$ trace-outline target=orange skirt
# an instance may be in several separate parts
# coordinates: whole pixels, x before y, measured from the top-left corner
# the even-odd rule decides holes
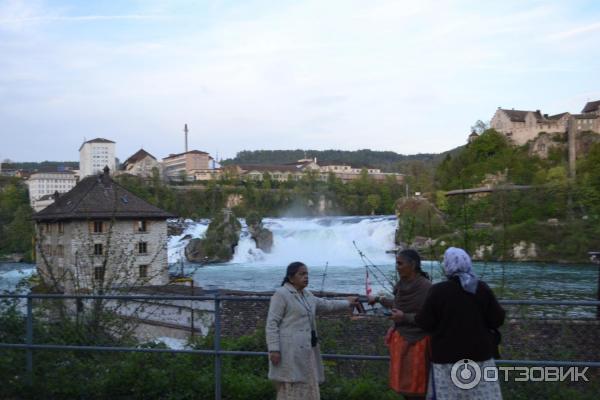
[[[424,396],[427,391],[427,384],[429,373],[430,337],[427,336],[417,342],[411,343],[407,342],[395,329],[389,338],[390,364],[390,369],[389,386],[395,391],[401,394],[411,396]]]

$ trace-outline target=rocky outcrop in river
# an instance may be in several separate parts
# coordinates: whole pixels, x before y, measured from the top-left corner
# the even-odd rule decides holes
[[[212,220],[208,227],[204,238],[200,239],[191,239],[185,248],[185,255],[188,261],[200,263],[217,263],[228,262],[232,259],[239,240],[241,229],[241,225],[231,210],[227,209],[222,209]]]
[[[273,243],[273,233],[262,225],[262,218],[256,213],[250,213],[246,218],[246,222],[248,226],[248,230],[252,238],[255,242],[257,248],[262,250],[263,252],[270,253],[272,249]]]

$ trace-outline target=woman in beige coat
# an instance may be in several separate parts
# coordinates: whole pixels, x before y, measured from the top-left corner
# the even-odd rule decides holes
[[[329,311],[348,308],[357,304],[358,298],[353,296],[345,300],[328,300],[316,297],[312,293],[305,289],[308,284],[308,269],[302,262],[293,262],[287,268],[286,274],[281,287],[276,290],[271,299],[266,326],[266,338],[269,354],[269,379],[275,382],[277,391],[277,400],[320,400],[319,386],[324,380],[324,375],[316,327],[316,313],[320,311]]]

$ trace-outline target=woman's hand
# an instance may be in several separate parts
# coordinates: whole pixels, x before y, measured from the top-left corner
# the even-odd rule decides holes
[[[277,365],[280,363],[281,359],[281,353],[277,351],[273,351],[275,352],[269,352],[269,358],[271,362],[273,365]]]
[[[398,323],[403,321],[404,317],[404,312],[398,309],[394,308],[391,311],[392,313],[389,319],[393,320],[393,321]]]
[[[378,296],[373,296],[369,295],[367,296],[368,302],[367,300],[368,305],[372,306],[378,302]]]
[[[358,296],[351,296],[346,298],[349,303],[350,306],[354,308],[355,307],[357,307],[359,303],[359,299]]]

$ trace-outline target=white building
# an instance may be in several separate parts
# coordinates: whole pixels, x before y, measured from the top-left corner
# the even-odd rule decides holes
[[[32,174],[27,182],[29,190],[30,203],[36,212],[41,210],[53,202],[52,195],[57,192],[61,194],[69,191],[76,185],[77,181],[75,173],[71,171],[41,170]]]
[[[110,140],[102,138],[97,138],[92,140],[87,141],[82,144],[79,150],[80,154],[80,177],[83,178],[87,176],[94,175],[102,172],[107,165],[110,171],[116,171],[116,143]]]

